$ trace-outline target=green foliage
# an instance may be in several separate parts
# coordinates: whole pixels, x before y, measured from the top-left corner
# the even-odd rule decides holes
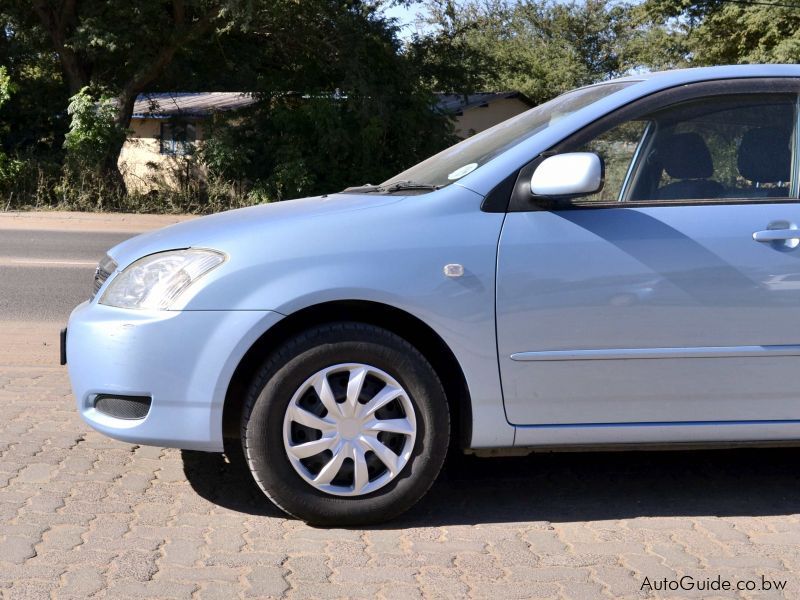
[[[700,25],[690,32],[691,50],[693,54],[693,62],[700,64],[739,63],[792,63],[800,61],[800,14],[796,8],[782,7],[748,6],[727,4],[706,16]]]
[[[649,15],[646,6],[640,4],[631,8],[632,30],[625,42],[623,52],[625,62],[629,68],[637,69],[664,70],[688,67],[688,49],[686,35],[681,25],[673,20],[661,22],[654,22]]]
[[[0,107],[7,102],[10,97],[13,90],[12,84],[6,68],[0,65]]]
[[[24,162],[11,158],[6,154],[0,151],[0,192],[6,191],[12,188],[15,182],[21,177],[26,166]]]
[[[379,182],[443,148],[453,141],[450,120],[432,110],[434,99],[426,82],[420,79],[408,57],[401,53],[395,30],[375,9],[373,4],[353,2],[334,3],[323,0],[304,0],[300,11],[273,13],[268,31],[291,32],[292,40],[258,49],[258,63],[270,65],[249,85],[260,102],[249,110],[216,119],[200,154],[212,177],[224,181],[243,181],[257,198],[277,200],[340,190],[347,186]]]
[[[368,182],[377,183],[445,147],[451,141],[450,124],[431,110],[432,98],[425,96],[392,98],[354,95],[338,98],[332,96],[315,98],[289,97],[265,98],[246,114],[239,114],[230,120],[218,119],[212,134],[199,152],[213,179],[251,182],[254,194],[263,199],[278,200],[334,191]]]
[[[684,62],[694,66],[748,63],[795,63],[800,61],[800,12],[793,6],[734,3],[720,1],[698,2],[691,0],[646,0],[642,8],[651,28],[668,30],[672,33],[671,40],[681,37]]]
[[[7,13],[4,5],[0,10],[0,64],[4,66],[13,92],[0,107],[0,151],[23,160],[57,161],[62,153],[63,135],[67,127],[66,110],[68,94],[64,88],[58,61],[36,29],[29,26],[27,22]]]
[[[0,13],[0,206],[54,206],[84,209],[202,212],[335,190],[354,184],[376,183],[444,147],[453,140],[449,120],[432,112],[432,90],[464,94],[479,91],[520,90],[537,104],[571,88],[639,70],[740,62],[798,62],[800,58],[800,12],[789,6],[748,5],[720,0],[565,0],[425,0],[431,27],[404,44],[395,25],[383,17],[382,8],[405,0],[149,0],[132,3],[73,2],[69,0],[5,0]],[[238,90],[253,92],[259,100],[250,110],[214,117],[206,142],[180,175],[178,189],[168,186],[166,173],[157,193],[146,195],[120,188],[117,160],[135,97],[140,91],[207,91]],[[208,180],[195,177],[197,160],[208,166]]]
[[[8,189],[20,175],[25,164],[10,157],[0,149],[0,190]],[[9,100],[13,91],[15,91],[15,87],[12,83],[6,68],[0,65],[0,107]]]
[[[66,131],[67,101],[87,87],[93,90],[108,90],[117,100],[111,113],[119,129],[128,128],[135,97],[157,81],[181,52],[191,52],[200,39],[212,33],[222,34],[245,27],[256,5],[269,6],[265,1],[257,3],[247,0],[146,0],[133,3],[109,2],[76,2],[72,0],[6,0],[0,10],[0,52],[20,62],[19,70],[41,69],[38,79],[43,80],[55,67],[59,80],[61,105],[50,114],[63,117],[54,123],[53,147],[58,154],[60,138]],[[95,164],[105,172],[104,177],[122,186],[121,174],[117,171],[117,161],[122,145],[118,137],[99,135],[92,141],[109,143],[106,147],[96,149],[103,159]],[[85,147],[80,156],[90,158]]]
[[[190,50],[203,35],[244,27],[256,6],[268,3],[244,0],[141,0],[134,2],[77,2],[70,0],[6,0],[3,11],[5,18],[14,24],[14,38],[25,37],[36,38],[58,56],[63,71],[63,75],[72,95],[87,85],[110,89],[117,93],[136,80],[157,77],[179,52]]]
[[[109,149],[121,145],[127,133],[116,123],[117,102],[104,94],[94,98],[87,88],[83,88],[71,98],[67,110],[71,120],[69,130],[65,136],[64,145],[66,152],[66,165],[70,174],[87,173],[102,174],[103,169],[109,159]]]
[[[260,203],[263,199],[235,183],[215,181],[202,185],[198,182],[179,188],[165,187],[153,192],[126,191],[115,185],[110,185],[101,178],[88,174],[81,176],[68,176],[56,165],[19,161],[21,169],[8,189],[0,188],[4,204],[0,210],[33,210],[50,209],[84,211],[103,211],[149,213],[169,213],[173,214],[190,213],[200,214],[211,213]]]
[[[630,66],[623,55],[627,44],[636,34],[632,10],[628,5],[600,0],[560,2],[521,0],[514,2],[496,0],[456,2],[452,0],[429,0],[427,7],[431,16],[432,32],[414,39],[408,50],[421,71],[439,90],[456,93],[470,93],[476,91],[519,90],[536,103],[543,102],[564,91],[621,74]]]
[[[116,159],[123,141],[120,134],[128,126],[132,99],[139,90],[242,90],[255,92],[263,100],[251,114],[243,114],[241,126],[235,133],[230,124],[216,123],[220,138],[208,144],[202,156],[212,171],[208,182],[182,178],[177,200],[167,186],[159,193],[165,203],[205,211],[227,198],[231,205],[294,197],[315,191],[330,191],[367,179],[376,181],[440,149],[451,140],[448,119],[430,112],[432,97],[402,52],[395,27],[381,15],[382,0],[237,0],[197,0],[149,0],[132,4],[84,3],[77,5],[66,0],[11,0],[0,9],[0,60],[7,58],[27,87],[0,116],[3,144],[32,165],[16,182],[14,194],[34,194],[36,205],[123,207],[117,199]],[[63,176],[53,177],[51,165],[64,164]],[[53,193],[42,192],[39,182],[47,178]],[[328,99],[339,88],[342,99],[332,104]],[[133,190],[129,195],[145,206],[151,206]],[[104,90],[107,97],[98,97],[97,90]],[[14,131],[16,121],[24,125]]]

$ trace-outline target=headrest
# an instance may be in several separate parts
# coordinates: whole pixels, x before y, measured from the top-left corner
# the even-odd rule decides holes
[[[677,179],[703,179],[710,178],[714,172],[712,159],[706,143],[700,135],[695,132],[671,134],[659,143],[659,156],[662,166],[670,177]]]
[[[790,178],[791,168],[791,161],[790,136],[788,131],[776,128],[765,127],[748,130],[742,137],[738,151],[738,169],[740,174],[749,181],[763,183],[788,182]]]

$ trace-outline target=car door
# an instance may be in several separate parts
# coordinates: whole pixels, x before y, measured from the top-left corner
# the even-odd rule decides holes
[[[601,192],[586,197],[535,199],[524,185],[537,161],[521,172],[499,242],[497,284],[497,328],[499,360],[507,419],[516,425],[645,424],[704,424],[790,421],[800,419],[800,400],[794,378],[800,370],[800,286],[789,285],[800,276],[799,211],[797,200],[797,81],[789,80],[742,80],[687,86],[640,101],[574,135],[547,154],[587,149],[602,156],[606,182]]]

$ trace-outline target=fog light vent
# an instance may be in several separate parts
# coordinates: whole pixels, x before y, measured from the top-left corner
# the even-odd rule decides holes
[[[102,413],[118,419],[143,419],[148,414],[151,403],[151,397],[139,396],[103,395],[98,395],[95,400],[95,409]]]

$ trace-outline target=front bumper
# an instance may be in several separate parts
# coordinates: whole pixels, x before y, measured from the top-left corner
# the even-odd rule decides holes
[[[279,313],[268,311],[143,311],[120,309],[87,302],[76,308],[70,317],[66,341],[69,375],[80,415],[93,428],[113,438],[132,443],[208,451],[222,451],[222,411],[227,388],[236,367],[246,352],[263,333],[283,317]],[[143,419],[126,419],[116,418],[97,410],[94,405],[97,395],[105,395],[152,397],[151,409]]]

